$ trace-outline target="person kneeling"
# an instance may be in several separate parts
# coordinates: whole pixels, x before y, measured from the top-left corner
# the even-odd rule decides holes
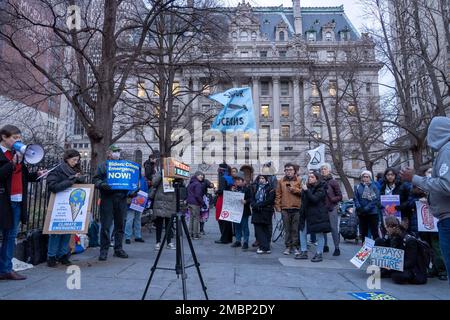
[[[375,241],[375,246],[379,246],[390,247],[404,250],[404,272],[394,270],[382,269],[381,272],[381,277],[386,278],[391,277],[393,281],[398,284],[424,284],[427,282],[426,269],[426,263],[422,262],[418,240],[414,237],[408,234],[407,233],[405,227],[401,224],[397,218],[393,216],[386,217],[385,223],[387,234],[387,238],[384,239],[380,238]]]

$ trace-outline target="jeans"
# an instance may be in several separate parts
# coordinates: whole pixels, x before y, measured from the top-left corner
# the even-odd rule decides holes
[[[71,236],[71,234],[51,234],[50,236],[49,234],[48,251],[47,256],[53,258],[58,258],[58,259],[68,254],[69,252],[69,244]]]
[[[300,240],[300,244],[301,250],[302,252],[306,252],[308,251],[307,246],[307,224],[305,221],[305,225],[303,229],[304,230],[300,230],[300,236],[299,234]],[[317,255],[318,254],[322,254],[324,249],[326,234],[327,233],[322,233],[318,234],[318,244],[316,248]]]
[[[0,252],[0,274],[3,274],[12,272],[12,257],[13,259],[16,243],[15,245],[19,225],[21,213],[21,202],[11,202],[12,212],[13,216],[12,223],[12,227],[9,229],[3,229],[2,232],[3,237],[2,244]]]
[[[113,222],[114,224],[114,250],[117,251],[122,250],[123,244],[124,227],[127,209],[126,198],[114,195],[110,198],[102,199],[100,207],[100,220],[101,224],[100,237],[100,252],[108,252],[111,242],[111,233]]]
[[[447,271],[447,275],[449,275],[450,273],[450,218],[445,218],[447,219],[440,220],[438,223],[439,237],[440,246],[444,262],[445,262],[446,267]],[[450,277],[449,279],[449,285],[450,283]]]
[[[249,242],[249,237],[250,233],[249,228],[249,216],[247,216],[243,215],[241,222],[242,223],[234,223],[235,229],[235,235],[236,241],[241,241],[243,236],[243,240],[244,244]]]
[[[138,239],[142,238],[141,229],[141,219],[142,213],[131,209],[127,209],[127,215],[125,229],[125,238],[126,240],[130,240],[134,231],[134,235],[136,239]]]
[[[188,207],[190,211],[191,217],[190,215],[189,226],[189,230],[190,234],[194,237],[198,237],[199,236],[200,218],[200,206],[189,204]]]
[[[292,248],[297,249],[299,246],[299,237],[298,228],[300,217],[300,209],[290,209],[288,210],[282,210],[282,215],[285,232],[285,244],[286,248]]]

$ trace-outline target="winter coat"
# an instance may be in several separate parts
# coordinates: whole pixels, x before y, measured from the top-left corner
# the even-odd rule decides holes
[[[327,208],[329,211],[333,211],[337,204],[341,201],[342,201],[342,193],[340,189],[339,183],[331,176],[333,175],[328,175],[330,176],[324,177],[324,181],[326,184],[326,204]]]
[[[13,227],[13,218],[11,202],[11,192],[12,176],[15,168],[12,162],[8,160],[0,148],[0,229],[9,229]],[[30,173],[22,161],[22,183],[23,189],[21,207],[21,213],[20,220],[22,224],[27,224],[28,220],[27,204],[28,192],[28,183],[36,181],[38,177],[37,173]]]
[[[272,222],[272,218],[274,211],[275,194],[275,190],[270,183],[269,183],[264,186],[264,198],[262,202],[257,202],[256,195],[258,190],[258,186],[255,191],[254,189],[253,197],[251,205],[252,211],[252,217],[251,222],[254,224],[261,224],[270,225]]]
[[[409,201],[408,201],[410,193],[410,189],[408,185],[399,181],[395,181],[395,187],[392,192],[392,195],[399,195],[400,197],[400,203],[399,208],[398,208],[401,213],[401,215],[402,219],[406,218],[410,219],[411,217],[411,209]],[[380,191],[380,197],[385,194],[386,189],[388,184],[384,183],[383,183],[381,188]],[[381,207],[381,202],[380,204],[380,209]]]
[[[127,190],[105,190],[101,188],[102,184],[107,184],[107,176],[106,161],[105,161],[98,166],[96,175],[94,176],[92,180],[96,188],[100,190],[100,197],[103,202],[106,200],[114,198],[123,198],[123,199],[127,198],[128,192]]]
[[[243,187],[236,188],[238,187],[232,187],[232,191],[235,192],[239,192],[244,193],[244,199],[246,202],[244,205],[243,217],[247,217],[251,215],[251,211],[250,206],[252,202],[252,192],[250,187],[248,186],[243,186]]]
[[[152,190],[150,194],[150,198],[153,199],[153,212],[156,217],[160,217],[169,218],[176,213],[176,196],[175,192],[168,192],[164,193],[163,183],[162,178],[162,172],[160,171],[153,176],[152,185]]]
[[[80,178],[75,177],[76,172],[71,168],[66,164],[68,163],[62,162],[58,167],[48,174],[47,179],[47,184],[49,192],[57,193],[65,190],[70,187],[74,184],[79,183],[84,183],[85,178],[79,177]]]
[[[375,193],[374,199],[370,200],[362,198],[364,190],[364,184],[360,183],[359,185],[355,186],[354,193],[354,197],[355,207],[358,215],[378,215],[379,213],[380,193],[378,188],[375,182],[372,182],[369,186],[371,190]]]
[[[200,182],[196,176],[192,176],[189,184],[187,188],[187,198],[186,200],[187,204],[203,207],[204,202],[203,200],[204,190],[202,182]]]
[[[291,180],[286,176],[278,182],[276,190],[275,209],[279,212],[284,209],[299,209],[301,201],[300,202],[301,196],[300,198],[301,192],[301,183],[299,178],[295,175]],[[288,190],[287,183],[291,185],[291,191]]]
[[[325,182],[320,182],[313,186],[308,185],[308,190],[302,190],[302,206],[300,212],[299,230],[304,230],[305,224],[306,223],[308,233],[327,233],[331,232],[331,225],[329,220],[329,216],[325,201],[326,197]]]

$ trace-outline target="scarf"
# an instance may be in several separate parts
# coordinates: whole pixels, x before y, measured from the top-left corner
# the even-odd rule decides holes
[[[376,199],[376,194],[370,187],[370,185],[364,185],[364,190],[362,195],[362,199],[366,199],[370,201]]]
[[[60,165],[60,167],[63,172],[63,173],[69,177],[74,176],[77,172],[65,162],[62,162]]]
[[[386,184],[385,193],[385,195],[392,195],[394,188],[395,190],[396,185],[394,183],[391,188],[390,186]]]
[[[256,202],[256,203],[260,203],[264,201],[266,192],[266,185],[268,184],[258,184],[258,188],[255,196]]]

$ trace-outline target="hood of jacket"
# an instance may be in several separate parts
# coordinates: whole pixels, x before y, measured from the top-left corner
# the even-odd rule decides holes
[[[450,118],[446,117],[434,117],[431,122],[428,130],[427,141],[428,145],[435,151],[439,151],[446,143],[450,141]]]

